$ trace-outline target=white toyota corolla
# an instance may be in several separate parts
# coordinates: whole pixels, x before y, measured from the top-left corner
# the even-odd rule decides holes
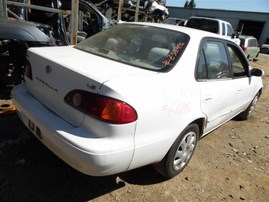
[[[83,173],[95,176],[109,175],[129,170],[153,163],[158,172],[170,179],[183,170],[191,158],[197,143],[200,138],[236,116],[242,119],[247,119],[253,110],[262,91],[262,80],[263,70],[252,68],[241,49],[234,42],[215,34],[189,28],[170,25],[143,23],[121,23],[89,38],[74,46],[30,48],[27,54],[27,61],[25,65],[25,82],[15,87],[12,93],[12,98],[21,119],[33,134],[51,150],[68,164]]]

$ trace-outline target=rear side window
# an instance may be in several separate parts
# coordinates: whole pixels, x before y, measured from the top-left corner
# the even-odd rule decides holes
[[[218,41],[205,41],[202,47],[200,54],[197,70],[197,79],[199,80],[204,79],[209,80],[224,79],[230,77],[230,73],[228,60],[225,47],[223,43]]]

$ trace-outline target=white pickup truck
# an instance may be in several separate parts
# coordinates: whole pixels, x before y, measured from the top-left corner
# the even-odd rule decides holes
[[[186,24],[186,27],[189,27],[198,29],[215,33],[221,35],[226,36],[233,39],[239,46],[240,44],[240,40],[237,35],[235,33],[233,28],[229,22],[215,18],[202,17],[192,16],[194,17],[190,17]]]

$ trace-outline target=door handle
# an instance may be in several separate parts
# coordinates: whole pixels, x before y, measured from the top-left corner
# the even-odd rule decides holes
[[[209,102],[214,98],[210,95],[206,96],[205,96],[203,100],[205,101],[203,102]]]

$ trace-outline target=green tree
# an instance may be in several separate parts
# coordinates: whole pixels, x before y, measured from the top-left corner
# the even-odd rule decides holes
[[[191,0],[190,2],[188,1],[185,2],[184,8],[195,8],[196,6],[195,0]]]
[[[190,2],[186,1],[184,7],[184,8],[188,8],[189,3]]]

